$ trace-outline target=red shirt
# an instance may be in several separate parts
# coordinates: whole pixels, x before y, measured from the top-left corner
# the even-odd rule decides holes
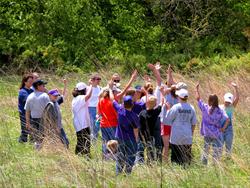
[[[101,116],[100,125],[101,128],[116,127],[118,124],[118,118],[117,113],[114,108],[113,105],[112,101],[108,98],[102,98],[98,103],[98,112]]]

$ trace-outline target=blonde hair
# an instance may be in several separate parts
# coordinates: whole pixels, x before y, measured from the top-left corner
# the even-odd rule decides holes
[[[147,103],[147,107],[148,109],[152,109],[156,106],[157,100],[158,99],[154,96],[150,96],[148,99]]]

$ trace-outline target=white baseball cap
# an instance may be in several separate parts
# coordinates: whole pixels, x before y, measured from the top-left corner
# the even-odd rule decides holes
[[[178,82],[176,85],[176,89],[178,90],[182,89],[186,89],[187,91],[187,84],[183,82]]]
[[[76,89],[79,91],[83,90],[87,88],[87,85],[85,83],[81,82],[80,82],[76,84]]]
[[[226,93],[224,96],[224,101],[227,102],[231,103],[232,105],[234,98],[234,97],[232,93]]]
[[[189,96],[188,91],[185,89],[182,89],[178,90],[175,92],[177,96],[183,99]]]

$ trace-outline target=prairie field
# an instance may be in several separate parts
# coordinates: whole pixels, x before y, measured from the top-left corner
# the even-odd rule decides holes
[[[64,103],[61,107],[64,128],[70,141],[70,146],[69,151],[55,145],[53,148],[44,148],[40,151],[36,151],[30,143],[22,144],[17,142],[20,132],[20,124],[17,107],[17,102],[18,88],[21,80],[20,76],[3,74],[0,78],[0,105],[1,109],[0,116],[0,187],[120,187],[209,187],[250,187],[250,81],[250,76],[249,72],[243,69],[231,74],[214,74],[213,71],[196,73],[191,76],[175,73],[174,76],[177,81],[183,81],[187,83],[190,94],[189,101],[195,108],[198,115],[198,123],[195,132],[192,150],[194,157],[193,163],[185,169],[179,166],[168,163],[156,163],[151,166],[143,165],[136,165],[131,175],[115,175],[115,161],[103,161],[101,154],[101,140],[100,135],[96,144],[92,145],[91,150],[92,158],[89,160],[83,157],[76,156],[74,152],[76,141],[76,136],[72,121],[71,105],[72,97],[71,92],[77,82],[82,81],[87,82],[88,78],[87,75],[74,74],[64,75],[68,82],[68,94]],[[203,139],[199,133],[201,118],[194,96],[195,84],[200,81],[201,92],[202,98],[206,101],[210,92],[218,94],[220,101],[223,102],[223,96],[225,92],[233,92],[233,88],[229,84],[233,81],[239,85],[240,99],[239,103],[235,110],[233,123],[234,129],[234,134],[233,153],[231,159],[226,159],[224,153],[221,161],[213,165],[211,157],[207,166],[201,164],[200,157],[203,146]],[[51,74],[41,74],[42,78],[48,81],[47,88],[63,88],[62,78]],[[107,71],[100,71],[102,78],[101,86],[104,86],[112,73],[108,74]],[[142,76],[138,75],[137,83],[142,83]],[[123,78],[122,86],[128,80],[128,76]]]

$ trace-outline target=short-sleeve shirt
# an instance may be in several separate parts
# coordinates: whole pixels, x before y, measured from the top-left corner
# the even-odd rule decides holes
[[[152,138],[157,136],[160,137],[160,119],[159,115],[161,112],[161,106],[158,106],[156,109],[144,110],[140,113],[139,117],[140,121],[140,132],[139,130],[140,139],[147,141],[150,141]]]
[[[142,101],[137,101],[139,102],[134,102],[134,107],[133,105],[132,111],[138,115],[138,117],[141,111],[146,109],[146,104]]]
[[[113,105],[112,101],[108,98],[102,98],[98,103],[98,112],[101,116],[100,122],[100,126],[101,128],[116,127],[118,123],[118,118],[117,113]]]
[[[18,111],[23,115],[25,115],[25,111],[24,107],[27,99],[28,97],[33,91],[34,90],[30,89],[24,87],[19,90],[18,99]]]
[[[34,118],[42,118],[43,111],[45,107],[50,101],[48,94],[43,92],[37,91],[36,90],[28,96],[24,109],[31,112],[31,117]]]
[[[208,112],[212,109],[211,108],[208,104],[204,103],[202,100],[198,100],[198,105],[202,113],[202,118],[201,131],[200,131],[202,136],[204,136],[214,138],[218,138],[221,134],[220,127],[221,129],[221,123],[227,119],[228,117],[224,111],[220,108],[215,108],[211,114]]]
[[[191,145],[192,143],[192,126],[196,124],[196,113],[193,106],[187,103],[179,103],[172,106],[172,107],[167,113],[166,117],[164,119],[164,125],[170,125],[171,127],[170,143],[177,145]]]
[[[89,107],[97,107],[99,95],[101,91],[101,87],[97,86],[98,87],[92,87],[92,94],[89,100]]]
[[[88,108],[88,100],[86,103],[85,98],[87,96],[83,95],[78,95],[78,96],[73,98],[72,102],[73,120],[74,127],[76,132],[80,131],[85,128],[90,127],[90,118]]]
[[[139,127],[139,117],[132,111],[127,110],[121,105],[119,105],[114,99],[113,104],[113,105],[118,115],[118,127],[117,127],[115,136],[117,139],[124,140],[128,140],[135,141],[134,129]]]
[[[226,130],[230,130],[228,129],[232,130],[233,129],[232,125],[233,127],[232,122],[234,110],[234,106],[232,105],[231,105],[227,107],[223,105],[221,105],[220,108],[224,110],[224,111],[227,115],[230,121],[228,126],[227,126]],[[225,119],[222,124],[223,127],[225,123]]]

